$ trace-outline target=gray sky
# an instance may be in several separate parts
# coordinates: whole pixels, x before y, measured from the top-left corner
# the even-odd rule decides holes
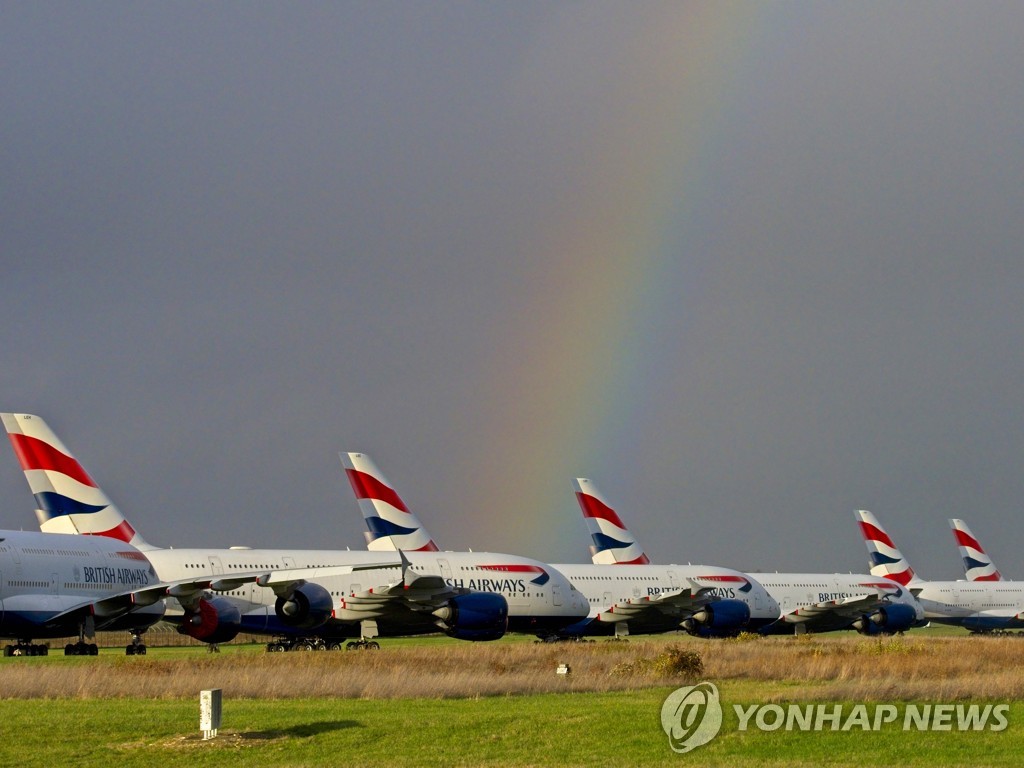
[[[1007,575],[1024,578],[1022,366],[1024,279],[1024,13],[1014,4],[443,3],[167,4],[3,2],[0,6],[0,251],[3,261],[1,408],[42,415],[149,541],[163,545],[362,546],[362,522],[336,455],[340,449],[370,453],[444,547],[514,552],[553,561],[587,560],[586,537],[569,481],[591,476],[657,560],[706,562],[752,569],[860,570],[867,560],[851,510],[874,510],[926,578],[961,575],[946,518],[965,517]],[[12,453],[0,465],[3,527],[33,527],[31,498]]]

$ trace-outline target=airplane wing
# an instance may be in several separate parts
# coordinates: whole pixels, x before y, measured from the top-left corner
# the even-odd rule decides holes
[[[680,622],[709,602],[713,600],[712,587],[703,585],[688,577],[686,587],[653,595],[618,601],[598,612],[595,618],[599,621],[610,623],[625,621],[640,621],[649,620],[661,623],[670,618],[677,618]]]
[[[806,624],[808,628],[819,629],[848,626],[866,613],[886,604],[885,597],[881,592],[872,592],[798,607],[782,615],[781,619],[788,624]]]
[[[221,577],[215,576],[164,582],[133,590],[104,599],[102,603],[115,603],[128,601],[133,605],[149,605],[165,597],[186,598],[202,592],[228,592],[250,583],[270,589],[279,595],[285,593],[306,582],[314,582],[319,578],[343,575],[365,570],[376,570],[399,567],[400,563],[392,560],[354,565],[315,567],[236,573]]]
[[[253,583],[272,590],[278,595],[286,595],[304,583],[328,576],[342,575],[363,570],[375,570],[398,567],[401,563],[392,561],[346,566],[315,567],[232,574],[224,578],[208,577],[163,582],[130,589],[93,601],[70,598],[65,602],[64,610],[48,619],[47,623],[56,622],[75,616],[93,615],[98,620],[98,628],[102,628],[102,622],[120,617],[136,608],[149,606],[166,597],[175,597],[185,604],[208,592],[225,592],[237,589],[244,584]],[[37,595],[28,595],[32,600],[38,599]]]
[[[402,576],[398,581],[349,594],[341,599],[339,608],[335,609],[335,618],[342,622],[356,622],[388,618],[401,619],[416,615],[434,622],[430,615],[443,609],[453,597],[469,593],[473,590],[449,586],[441,576],[419,574],[414,571],[404,553],[399,550],[402,562]]]

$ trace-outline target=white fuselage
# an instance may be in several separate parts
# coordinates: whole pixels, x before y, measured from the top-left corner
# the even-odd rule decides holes
[[[104,616],[102,608],[98,611],[87,609],[62,617],[65,612],[157,583],[158,579],[152,565],[140,551],[120,541],[98,537],[81,537],[32,532],[0,531],[0,636],[15,638],[49,638],[76,635],[86,614],[93,615],[96,629],[140,629],[150,626],[162,617],[164,605],[160,603],[126,613],[122,607]]]
[[[712,589],[716,600],[738,600],[747,604],[750,612],[750,629],[756,629],[776,621],[779,617],[779,607],[768,592],[757,581],[738,571],[722,567],[698,565],[604,564],[553,564],[587,600],[590,610],[589,616],[593,618],[614,603],[640,599],[678,590],[687,586],[687,579],[710,580],[722,584]],[[649,631],[664,631],[680,628],[680,622],[666,617],[660,629],[657,624]]]
[[[508,603],[509,631],[528,632],[564,626],[585,617],[588,610],[584,599],[560,573],[538,561],[513,555],[479,552],[407,552],[411,567],[416,574],[439,576],[452,587],[502,594]],[[338,550],[293,550],[233,548],[229,549],[153,549],[145,552],[162,581],[207,577],[228,577],[232,574],[300,568],[339,567],[394,562],[393,566],[306,579],[325,588],[331,594],[339,620],[333,620],[317,634],[340,636],[360,636],[359,621],[345,618],[344,599],[367,589],[400,582],[402,578],[398,553]],[[251,584],[221,594],[232,600],[243,613],[243,631],[277,633],[279,629],[273,620],[275,597],[273,591]],[[382,628],[382,634],[405,634],[400,627]]]
[[[1001,629],[1024,628],[1024,582],[1016,581],[924,581],[917,595],[927,619],[940,623],[962,626],[975,631]]]
[[[748,573],[751,577],[761,583],[777,603],[784,615],[796,609],[864,594],[866,590],[881,590],[890,592],[888,601],[897,604],[904,604],[914,609],[923,618],[921,608],[910,591],[885,579],[863,574],[781,573]],[[794,631],[793,625],[781,623],[765,628],[768,633],[790,633]],[[837,626],[821,626],[814,631],[848,628],[850,624],[840,621]]]

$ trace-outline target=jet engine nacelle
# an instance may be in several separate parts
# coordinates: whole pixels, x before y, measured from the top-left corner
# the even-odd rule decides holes
[[[750,621],[750,610],[748,604],[741,600],[727,599],[715,601],[704,606],[683,623],[683,628],[692,635],[713,637],[733,635],[741,631]]]
[[[433,611],[433,615],[439,619],[438,623],[448,636],[459,639],[477,641],[497,640],[503,636],[507,628],[508,606],[506,599],[501,594],[477,592],[452,597],[445,606]]]
[[[332,617],[334,605],[330,593],[324,587],[314,583],[305,583],[294,588],[289,595],[278,597],[275,604],[276,615],[287,626],[297,629],[308,630],[320,627]]]
[[[222,597],[200,598],[195,608],[185,608],[183,620],[178,631],[206,643],[217,643],[228,642],[236,637],[241,629],[241,617],[239,609],[227,599]]]
[[[893,633],[905,631],[915,625],[919,618],[914,607],[906,604],[890,604],[879,608],[854,622],[853,627],[862,634],[869,635],[876,635],[882,633]]]

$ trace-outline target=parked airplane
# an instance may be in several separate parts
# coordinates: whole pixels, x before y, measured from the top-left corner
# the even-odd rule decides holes
[[[168,580],[202,576],[232,583],[236,575],[263,569],[296,573],[291,583],[280,584],[271,594],[248,583],[236,583],[223,597],[210,600],[178,601],[183,614],[182,631],[202,641],[212,643],[226,642],[242,631],[279,636],[268,648],[275,650],[291,647],[339,647],[343,638],[444,631],[461,639],[481,640],[499,638],[505,631],[507,604],[501,596],[451,589],[437,577],[419,571],[408,560],[333,550],[293,551],[240,548],[161,549],[146,543],[40,417],[22,414],[1,414],[2,419],[35,498],[41,530],[48,532],[87,534],[125,540],[144,551],[161,579]],[[365,579],[354,571],[381,570],[373,577],[387,582],[364,589]]]
[[[912,595],[897,586],[864,574],[780,573],[746,572],[746,576],[762,584],[779,610],[775,621],[762,625],[758,630],[766,634],[799,634],[852,628],[864,634],[902,631],[921,621],[923,615]],[[650,561],[639,543],[589,479],[577,478],[574,482],[576,495],[592,538],[592,558],[595,563],[611,563],[626,565]]]
[[[85,641],[99,630],[129,630],[134,641],[125,648],[128,655],[146,654],[146,646],[139,642],[139,634],[165,616],[165,598],[172,595],[186,605],[220,605],[223,599],[212,594],[236,588],[240,584],[258,584],[269,588],[294,583],[297,573],[264,571],[233,574],[229,579],[212,579],[202,576],[162,582],[144,553],[119,539],[106,537],[74,537],[53,533],[0,531],[0,637],[13,638],[18,642],[4,647],[4,655],[47,655],[49,647],[31,640],[79,635],[77,642],[65,645],[65,655],[97,655],[97,645]],[[186,622],[185,631],[192,635],[195,624]],[[199,608],[194,616],[202,616],[204,608]]]
[[[74,540],[52,534],[0,530],[0,636],[17,640],[16,644],[4,646],[3,655],[47,655],[48,647],[43,644],[33,644],[32,640],[79,635],[79,642],[66,645],[67,655],[96,655],[96,645],[84,642],[98,629],[141,631],[159,620],[164,614],[163,592],[152,566],[141,552],[120,541],[105,539]],[[127,647],[134,655],[135,645]]]
[[[975,632],[1024,627],[1024,582],[1000,581],[925,581],[918,576],[894,541],[871,512],[858,510],[855,515],[868,550],[872,575],[892,581],[904,586],[916,595],[930,621],[961,626]]]
[[[360,647],[378,647],[366,638],[442,631],[461,640],[487,640],[501,637],[507,626],[543,629],[560,627],[575,621],[587,610],[564,577],[533,560],[486,553],[439,557],[414,551],[392,560],[373,553],[329,550],[213,549],[159,549],[146,542],[87,474],[41,418],[23,414],[1,415],[36,500],[42,530],[107,536],[130,541],[145,552],[161,579],[202,575],[227,580],[235,574],[258,569],[289,570],[302,575],[291,584],[278,585],[273,596],[244,583],[226,593],[227,603],[202,606],[182,605],[189,634],[207,642],[224,642],[242,631],[279,636],[268,648],[275,651],[293,647],[337,648],[345,638],[359,638]],[[388,582],[367,587],[365,578],[352,573],[354,569],[382,571],[374,577]],[[467,586],[453,586],[447,583],[455,572],[463,575]]]
[[[514,555],[477,552],[442,552],[412,514],[393,487],[367,456],[357,453],[341,453],[341,461],[369,530],[364,533],[370,551],[403,551],[416,554],[423,559],[434,559],[440,566],[439,572],[450,587],[459,588],[498,590],[505,596],[509,605],[509,631],[548,636],[584,618],[590,610],[585,598],[559,570],[539,561]],[[550,586],[551,603],[537,601],[530,596]],[[448,562],[462,565],[449,567]]]
[[[775,621],[779,616],[778,608],[757,582],[734,570],[702,565],[662,566],[638,565],[629,571],[585,564],[553,564],[586,599],[589,606],[587,618],[556,633],[567,635],[665,632],[682,628],[699,635],[727,635]],[[360,453],[342,453],[341,458],[368,527],[367,544],[375,550],[392,550],[414,543],[428,549],[437,548],[434,540],[369,457]]]
[[[950,519],[949,521],[963,561],[966,576],[969,581],[1002,581],[1003,577],[965,522],[959,519]]]

